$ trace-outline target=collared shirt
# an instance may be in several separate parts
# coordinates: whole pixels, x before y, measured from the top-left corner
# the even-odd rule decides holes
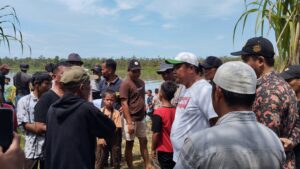
[[[257,83],[258,85],[256,92],[256,98],[253,105],[253,110],[256,114],[258,121],[271,129],[280,137],[288,138],[293,141],[294,145],[298,144],[300,141],[300,124],[299,117],[297,109],[297,101],[296,96],[294,92],[290,86],[277,74],[274,71],[264,75],[260,78],[259,78]],[[291,152],[287,152],[287,163],[284,168],[295,168],[294,154],[291,150]]]
[[[122,80],[117,76],[113,81],[109,83],[109,81],[108,83],[104,77],[103,81],[102,79],[99,85],[99,89],[101,93],[101,95],[102,97],[107,90],[111,90],[115,92],[117,97],[117,100],[115,104],[114,103],[114,108],[118,110],[121,106],[121,102],[119,98],[120,94],[119,92],[121,83],[122,83]],[[103,100],[102,102],[102,106],[101,107],[105,106],[103,104]]]
[[[34,123],[34,108],[38,100],[38,98],[32,93],[29,94],[23,97],[18,101],[17,111],[18,125],[22,125],[26,123]],[[25,156],[28,159],[36,159],[42,157],[42,148],[45,140],[44,137],[39,136],[29,131],[26,131],[25,142],[24,150]]]
[[[260,169],[280,169],[284,163],[285,157],[285,153],[282,145],[276,134],[271,130],[265,126],[257,122],[254,112],[244,111],[242,112],[231,112],[220,118],[215,126],[195,133],[185,140],[179,159],[176,164],[175,169],[192,169],[196,168],[207,169],[220,169],[218,168],[231,169],[251,168]]]

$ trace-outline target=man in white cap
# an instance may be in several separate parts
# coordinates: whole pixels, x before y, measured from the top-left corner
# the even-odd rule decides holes
[[[174,121],[172,126],[171,133],[171,139],[174,151],[173,159],[176,163],[177,161],[180,151],[180,150],[184,143],[184,139],[194,132],[202,130],[207,128],[214,124],[216,120],[217,115],[213,109],[212,104],[211,97],[211,93],[212,89],[210,84],[199,76],[200,69],[198,60],[196,56],[192,53],[186,52],[182,52],[177,55],[174,59],[169,59],[165,62],[174,65],[174,74],[177,83],[184,85],[185,87],[180,93],[176,109],[176,113]]]
[[[219,117],[217,124],[213,127],[194,133],[188,138],[185,141],[175,168],[178,169],[186,169],[199,168],[203,169],[222,168],[228,168],[233,169],[246,168],[267,169],[265,168],[279,169],[283,166],[285,159],[285,153],[281,142],[277,136],[273,131],[257,121],[256,116],[251,107],[255,99],[257,79],[255,72],[248,64],[238,61],[227,62],[218,69],[212,83],[213,89],[212,96],[213,106]]]

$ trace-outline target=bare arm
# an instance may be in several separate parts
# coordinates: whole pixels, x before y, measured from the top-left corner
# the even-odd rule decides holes
[[[128,132],[129,134],[133,134],[134,132],[134,128],[132,119],[130,115],[129,108],[127,101],[127,99],[122,99],[121,102],[123,110],[125,120],[126,120],[128,127]]]
[[[34,133],[40,134],[44,134],[46,131],[46,124],[41,122],[35,122],[35,130],[36,132]]]
[[[151,153],[152,158],[156,158],[157,156],[156,154],[156,150],[158,143],[161,138],[161,133],[159,132],[153,132],[152,136],[152,140]]]

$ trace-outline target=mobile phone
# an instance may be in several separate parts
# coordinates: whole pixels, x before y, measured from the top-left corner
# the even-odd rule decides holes
[[[6,108],[0,108],[0,145],[2,148],[4,152],[8,149],[12,141],[13,137],[13,110]]]

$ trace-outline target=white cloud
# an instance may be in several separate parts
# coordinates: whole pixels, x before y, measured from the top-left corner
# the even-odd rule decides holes
[[[203,0],[155,0],[147,6],[147,10],[155,12],[159,14],[163,17],[168,19],[172,18],[183,17],[188,15],[191,16],[203,17],[203,18],[207,17],[212,18],[225,17],[230,15],[236,11],[237,10],[236,6],[240,6],[244,2],[240,0],[209,0],[211,1]]]
[[[166,23],[161,26],[162,28],[167,30],[170,29],[174,28],[174,25],[173,25],[169,23]]]

